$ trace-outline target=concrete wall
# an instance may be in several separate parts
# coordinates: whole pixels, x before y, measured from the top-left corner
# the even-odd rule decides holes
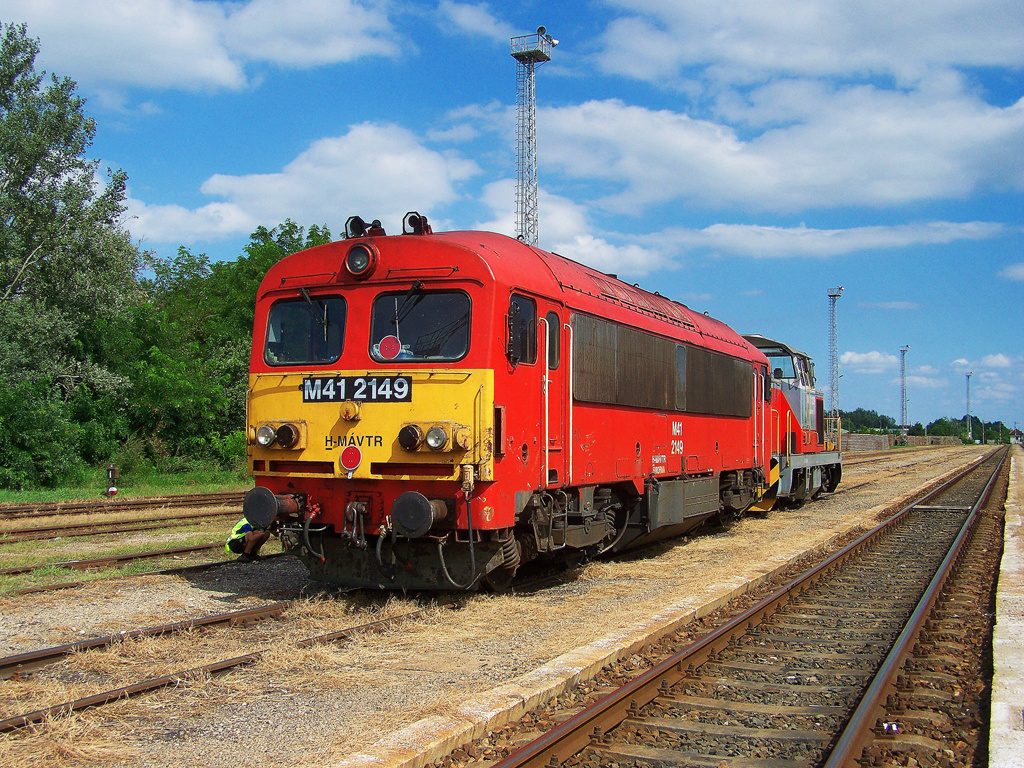
[[[885,450],[894,446],[897,436],[891,435],[854,434],[844,433],[842,439],[842,450],[852,452]],[[957,445],[962,444],[959,438],[947,436],[909,436],[905,438],[905,445],[914,446]]]

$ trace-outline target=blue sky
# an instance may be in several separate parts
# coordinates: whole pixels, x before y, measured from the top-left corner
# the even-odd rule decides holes
[[[0,0],[0,21],[25,23],[43,47],[37,66],[75,80],[100,128],[90,155],[129,174],[129,230],[142,247],[170,257],[180,244],[218,259],[234,259],[257,225],[273,226],[287,218],[341,232],[348,215],[379,218],[394,232],[409,209],[428,214],[436,230],[482,228],[513,234],[515,66],[508,39],[543,24],[560,43],[537,73],[541,245],[719,317],[738,330],[781,338],[816,357],[820,383],[828,385],[828,288],[839,286],[840,405],[899,416],[899,347],[908,344],[909,420],[924,422],[965,413],[966,372],[970,371],[973,414],[1024,426],[1024,19],[1019,0],[846,0],[843,4],[821,0],[609,0],[605,2],[488,4],[391,0],[75,0]]]

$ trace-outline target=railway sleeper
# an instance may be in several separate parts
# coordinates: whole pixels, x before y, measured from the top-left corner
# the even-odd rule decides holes
[[[711,755],[675,750],[644,747],[637,745],[620,744],[615,746],[595,745],[592,750],[607,759],[603,764],[613,761],[620,763],[635,761],[640,764],[674,766],[684,765],[696,768],[720,768],[724,764],[730,768],[809,768],[810,764],[809,760],[787,760]]]
[[[744,726],[724,725],[716,725],[708,723],[698,723],[658,717],[638,718],[626,718],[624,723],[627,727],[645,728],[679,736],[702,735],[714,735],[727,738],[744,739],[759,741],[766,740],[804,744],[811,742],[829,743],[833,734],[822,731],[786,729],[753,728]]]

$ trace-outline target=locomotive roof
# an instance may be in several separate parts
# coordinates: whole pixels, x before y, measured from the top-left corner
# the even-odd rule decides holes
[[[456,231],[425,234],[383,235],[332,242],[290,255],[272,266],[264,278],[260,291],[333,282],[338,271],[324,271],[343,260],[343,255],[355,240],[373,243],[383,254],[390,252],[401,258],[419,258],[433,264],[429,269],[435,272],[441,269],[442,247],[452,246],[487,272],[498,284],[544,296],[560,296],[567,306],[676,338],[690,338],[694,343],[731,355],[757,360],[763,357],[757,349],[726,324],[707,315],[696,312],[682,304],[556,254],[544,251],[504,235],[478,231]],[[469,277],[475,269],[468,263],[461,266],[459,274]]]
[[[468,232],[446,232],[434,236],[448,239],[476,251],[489,262],[496,279],[550,295],[552,278],[569,306],[584,309],[593,301],[639,314],[657,323],[664,323],[675,327],[674,336],[692,334],[701,338],[704,345],[730,354],[756,358],[760,356],[743,337],[726,324],[708,315],[696,312],[685,305],[656,293],[652,293],[618,279],[616,275],[604,273],[557,254],[536,248],[504,235],[472,231]],[[606,318],[625,322],[626,318],[617,316],[609,310]],[[508,252],[515,258],[507,259],[499,257]],[[531,268],[529,261],[533,261],[538,268]],[[498,259],[490,258],[491,253],[498,255]]]
[[[759,334],[744,334],[743,337],[757,348],[762,349],[773,347],[779,347],[784,351],[792,355],[801,356],[809,359],[813,359],[810,355],[783,342],[771,339]]]

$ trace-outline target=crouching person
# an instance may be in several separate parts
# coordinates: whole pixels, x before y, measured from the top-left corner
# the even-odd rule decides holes
[[[271,535],[268,531],[257,530],[243,517],[234,527],[230,534],[225,547],[226,553],[239,555],[239,560],[246,561],[256,561],[260,560],[259,550]]]

